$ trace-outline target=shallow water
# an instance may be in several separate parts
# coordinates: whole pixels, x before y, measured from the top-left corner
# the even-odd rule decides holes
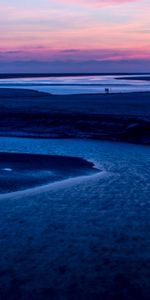
[[[96,169],[93,164],[87,161],[80,158],[64,156],[50,155],[46,155],[23,153],[18,153],[0,152],[0,195],[21,190],[25,190],[37,186],[42,186],[42,185],[64,180],[68,178],[71,178],[98,173],[100,170]]]
[[[138,75],[137,75],[137,80],[131,80],[125,79],[123,80],[115,79],[121,77],[118,75],[105,75],[101,76],[97,75],[98,76],[80,76],[58,77],[41,77],[36,78],[32,77],[27,78],[7,79],[0,79],[0,88],[15,88],[32,89],[44,92],[48,92],[50,93],[59,95],[64,94],[75,94],[98,93],[105,93],[105,88],[109,88],[111,93],[124,92],[133,92],[150,91],[150,82],[143,80],[138,80]],[[125,75],[122,77],[135,77],[135,75]],[[145,76],[143,73],[143,78]],[[142,77],[140,74],[139,77]]]
[[[150,202],[149,198],[150,190],[150,151],[149,147],[118,143],[84,140],[46,140],[7,138],[0,138],[0,151],[20,152],[65,155],[82,157],[95,163],[103,172],[103,176],[93,176],[74,181],[69,180],[61,185],[55,184],[46,189],[27,193],[0,200],[0,224],[1,228],[0,237],[1,242],[0,255],[0,282],[5,299],[46,299],[74,300],[78,299],[87,300],[99,299],[108,300],[130,300],[137,299],[148,300],[150,293],[150,217]]]

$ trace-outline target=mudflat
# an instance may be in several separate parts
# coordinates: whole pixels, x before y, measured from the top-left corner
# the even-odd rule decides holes
[[[0,89],[0,136],[12,136],[54,138],[86,138],[104,140],[122,141],[134,143],[146,144],[150,144],[150,93],[146,92],[134,93],[129,93],[107,94],[109,95],[99,94],[71,95],[53,95],[46,93],[36,91],[21,89]]]

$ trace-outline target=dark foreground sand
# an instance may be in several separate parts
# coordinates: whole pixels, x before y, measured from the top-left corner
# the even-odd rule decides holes
[[[143,92],[139,93],[113,94],[106,95],[102,94],[80,95],[51,95],[47,93],[38,92],[30,90],[18,89],[0,89],[0,136],[17,136],[55,138],[83,138],[98,139],[130,142],[135,143],[150,144],[150,93]]]
[[[100,171],[94,167],[93,163],[87,161],[81,158],[52,155],[45,155],[13,153],[0,153],[0,194],[15,191],[27,189],[36,186],[58,181],[72,177],[77,177],[77,176],[93,174]]]

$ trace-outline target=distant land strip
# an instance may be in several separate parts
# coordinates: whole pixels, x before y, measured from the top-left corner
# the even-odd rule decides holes
[[[146,81],[150,81],[150,75],[148,76],[140,76],[126,77],[118,77],[114,79],[121,80],[139,80]]]
[[[4,79],[27,78],[32,77],[36,78],[43,77],[60,77],[81,76],[108,76],[106,75],[115,76],[113,77],[118,76],[135,75],[142,75],[142,73],[1,73],[0,75],[0,79]],[[149,73],[144,73],[145,76],[147,74],[150,75]]]

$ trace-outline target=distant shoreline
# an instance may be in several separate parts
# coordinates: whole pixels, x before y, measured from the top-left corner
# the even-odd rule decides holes
[[[135,75],[150,75],[150,71],[149,73],[145,72],[147,73],[1,73],[0,75],[0,79],[7,79],[24,78],[33,77],[37,78],[42,77],[59,77],[80,76],[112,76]]]
[[[114,79],[118,80],[134,80],[135,82],[135,80],[150,81],[150,75],[148,76],[141,76],[135,77],[137,76],[133,77],[118,77]]]

